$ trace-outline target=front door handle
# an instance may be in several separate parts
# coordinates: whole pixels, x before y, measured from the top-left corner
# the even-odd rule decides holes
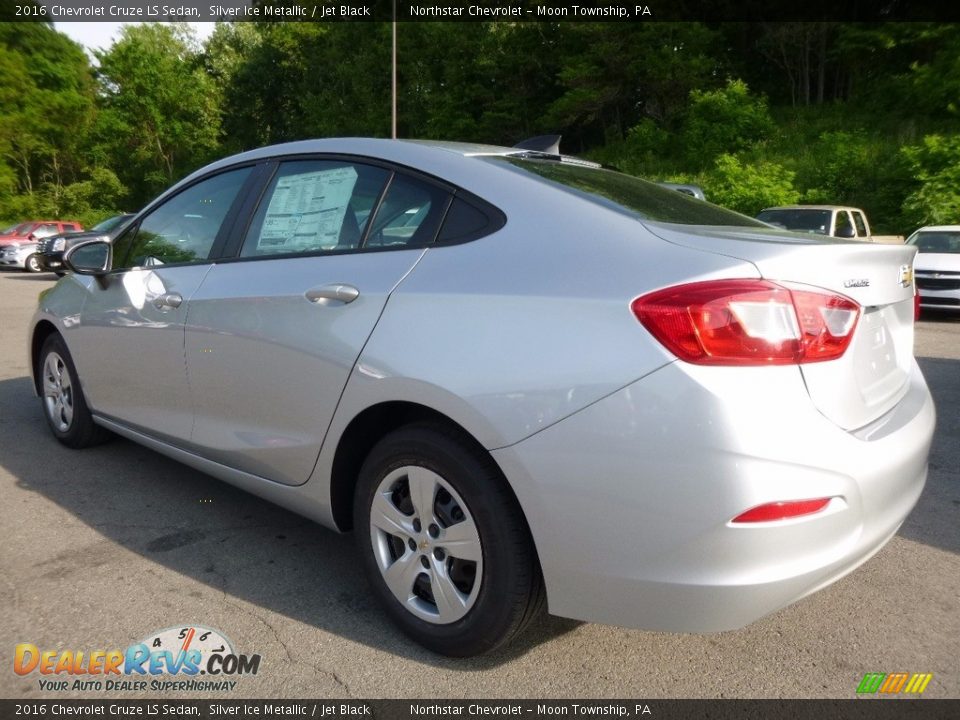
[[[173,308],[177,308],[182,304],[183,298],[179,293],[165,293],[155,298],[153,302],[157,309],[161,309],[165,307]]]
[[[323,306],[332,306],[343,305],[353,302],[359,295],[359,290],[351,285],[335,283],[311,289],[305,292],[305,297],[312,303]]]

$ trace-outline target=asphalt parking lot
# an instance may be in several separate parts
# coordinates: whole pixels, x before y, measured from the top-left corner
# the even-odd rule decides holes
[[[927,486],[919,504],[892,542],[863,567],[829,588],[740,631],[700,636],[642,632],[545,617],[521,642],[496,655],[467,661],[442,659],[412,645],[391,626],[368,593],[352,541],[123,439],[80,453],[63,448],[50,436],[31,388],[26,353],[27,328],[38,293],[52,285],[54,276],[0,272],[0,657],[0,695],[9,698],[56,697],[156,697],[156,693],[41,692],[36,673],[24,679],[10,670],[15,644],[28,641],[43,649],[101,650],[125,647],[162,628],[196,623],[221,630],[241,652],[263,656],[258,675],[242,677],[233,694],[180,693],[182,697],[524,698],[549,697],[717,698],[722,697],[852,697],[865,672],[933,672],[926,696],[960,698],[960,316],[924,316],[917,328],[916,351],[938,407],[938,423]]]

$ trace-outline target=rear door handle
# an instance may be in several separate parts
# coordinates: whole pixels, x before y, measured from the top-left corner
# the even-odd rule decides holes
[[[360,295],[359,290],[351,285],[335,283],[311,289],[306,291],[304,295],[312,303],[323,306],[331,306],[344,305],[352,302]]]
[[[165,293],[155,298],[153,302],[157,309],[161,309],[165,307],[173,308],[177,308],[182,304],[183,298],[179,293]]]

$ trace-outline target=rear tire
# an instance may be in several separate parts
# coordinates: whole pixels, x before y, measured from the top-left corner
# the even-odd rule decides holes
[[[357,484],[354,507],[354,526],[371,586],[393,621],[411,638],[432,651],[449,656],[466,657],[489,652],[516,637],[543,608],[545,596],[539,565],[529,530],[518,503],[491,458],[461,433],[437,423],[416,423],[390,433],[375,446],[363,464]]]
[[[25,272],[36,273],[42,272],[43,268],[40,263],[39,257],[35,253],[26,258],[24,265]]]
[[[41,403],[44,415],[53,434],[60,442],[70,448],[78,449],[98,445],[111,437],[110,431],[95,424],[86,402],[73,361],[62,337],[58,334],[51,334],[42,345],[36,374],[40,381]]]

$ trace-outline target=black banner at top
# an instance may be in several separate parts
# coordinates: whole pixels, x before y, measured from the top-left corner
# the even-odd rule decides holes
[[[0,21],[108,22],[242,21],[279,22],[387,21],[414,22],[456,21],[461,22],[582,22],[733,21],[741,22],[834,21],[876,22],[899,21],[960,21],[960,3],[936,0],[627,0],[622,2],[594,0],[166,0],[5,0],[0,7]]]

